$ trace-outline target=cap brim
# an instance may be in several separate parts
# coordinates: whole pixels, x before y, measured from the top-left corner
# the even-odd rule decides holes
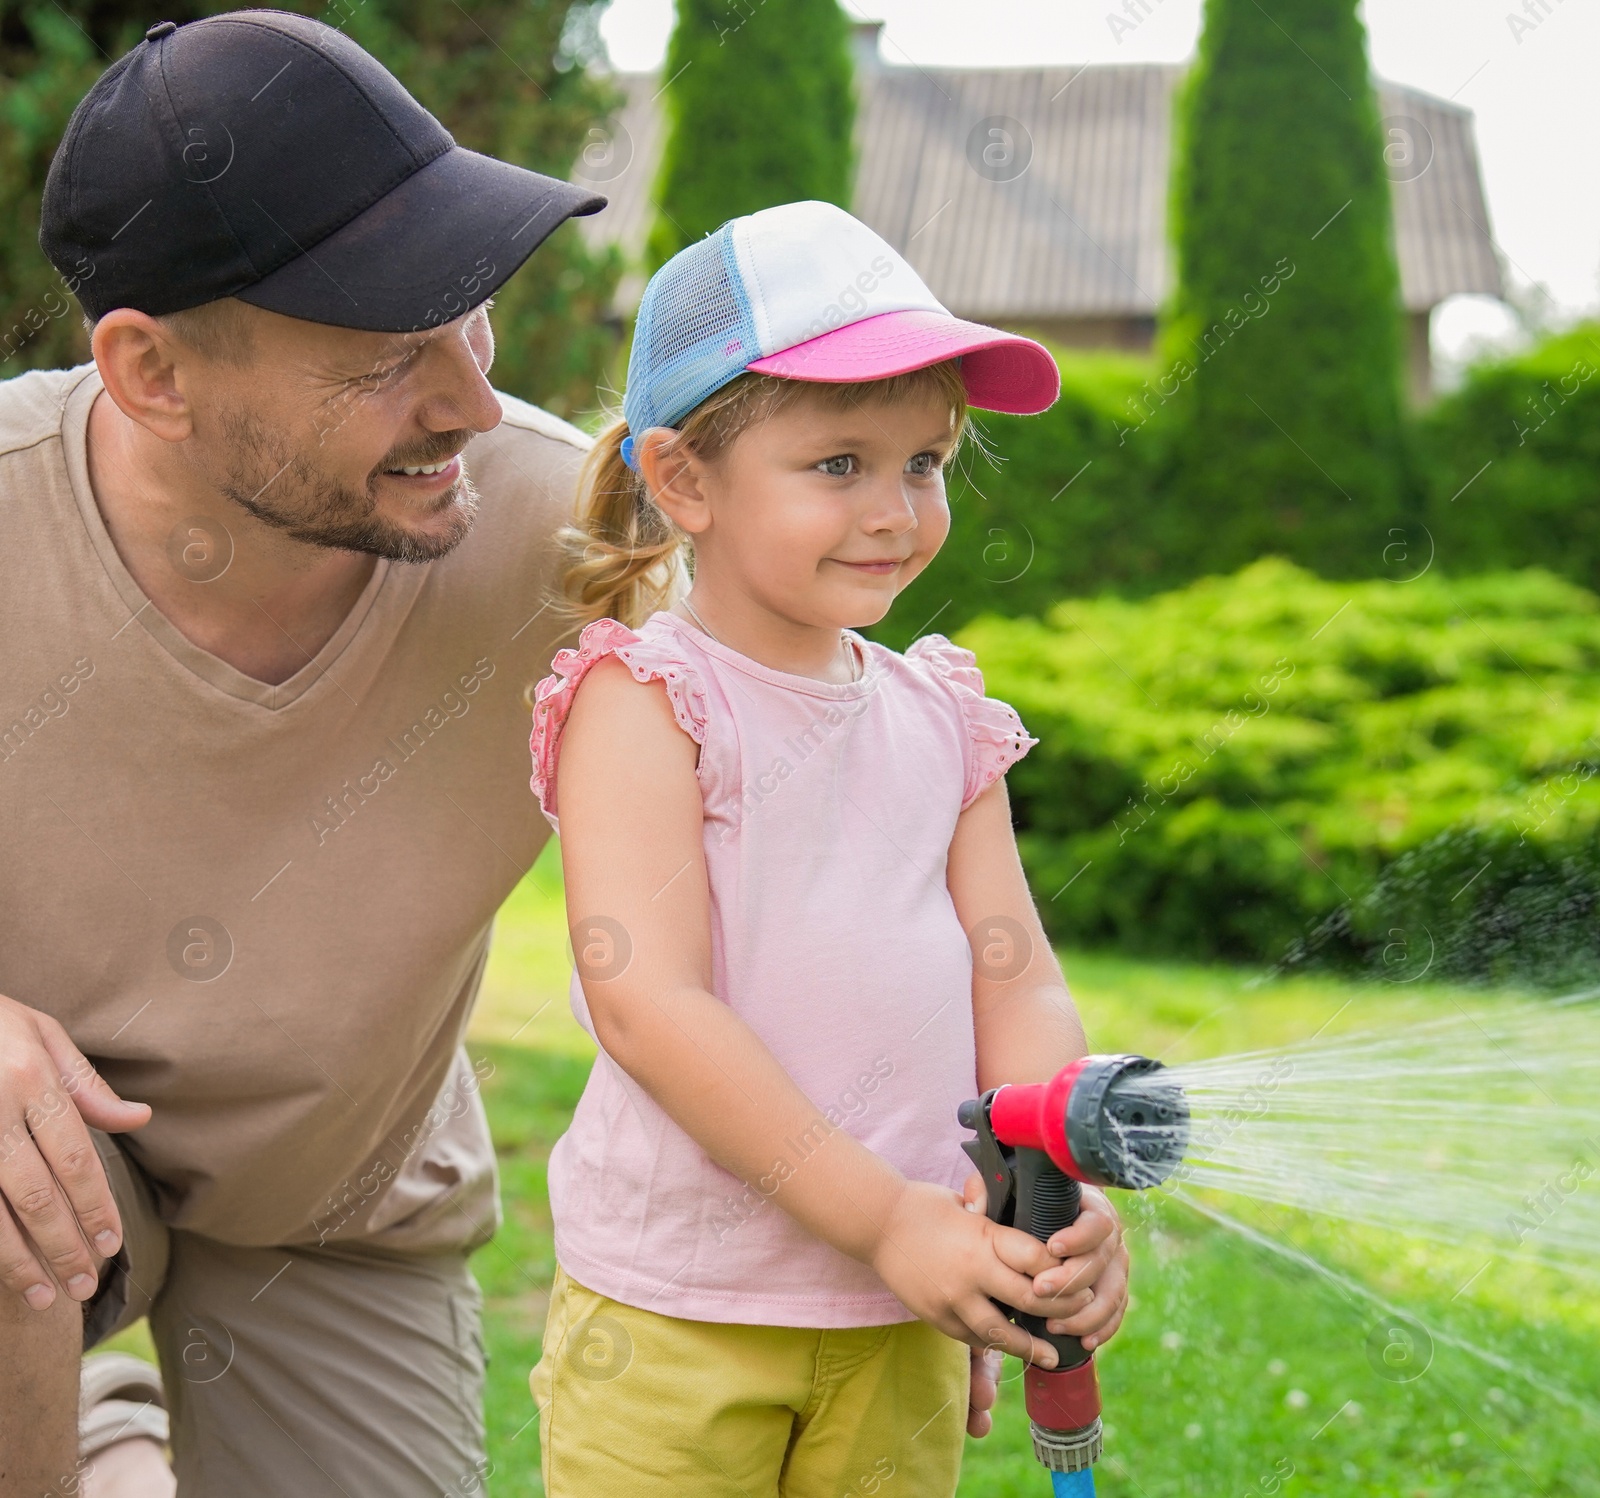
[[[850,324],[749,364],[748,369],[780,378],[828,383],[869,381],[906,373],[959,357],[969,403],[977,408],[1017,414],[1037,414],[1053,404],[1060,392],[1060,373],[1052,355],[1036,341],[931,310],[907,310],[884,313]]]
[[[452,321],[489,297],[516,271],[546,237],[567,218],[592,213],[606,205],[605,196],[456,146],[427,164],[348,223],[260,281],[236,293],[240,300],[299,319],[370,331],[412,332]]]

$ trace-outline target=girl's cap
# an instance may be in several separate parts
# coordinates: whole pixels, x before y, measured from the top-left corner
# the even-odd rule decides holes
[[[673,425],[745,369],[802,382],[863,382],[893,376],[959,357],[969,404],[984,409],[1030,415],[1047,409],[1059,395],[1060,374],[1050,353],[1034,340],[956,318],[935,298],[911,266],[876,233],[836,205],[804,200],[737,218],[670,259],[649,281],[639,308],[627,377],[623,411],[631,434]],[[623,454],[632,463],[631,438]]]

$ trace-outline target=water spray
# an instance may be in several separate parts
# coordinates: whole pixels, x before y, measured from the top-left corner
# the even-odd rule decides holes
[[[1570,1273],[1593,1276],[1600,1237],[1600,1007],[1585,994],[1566,1001],[1503,1002],[1423,1022],[1179,1064],[1147,1081],[1133,1076],[1124,1092],[1180,1086],[1193,1119],[1182,1166],[1162,1185],[1163,1194],[1210,1190],[1458,1246],[1469,1237],[1506,1258],[1537,1261]],[[1151,1113],[1145,1122],[1121,1124],[1131,1150],[1157,1156],[1176,1144],[1171,1125]]]
[[[1159,1188],[1216,1224],[1325,1278],[1350,1299],[1364,1298],[1388,1315],[1404,1314],[1374,1291],[1217,1209],[1209,1198],[1217,1192],[1448,1245],[1452,1259],[1465,1258],[1452,1305],[1499,1259],[1543,1265],[1591,1288],[1600,1276],[1600,989],[1555,1000],[1497,999],[1426,1021],[1175,1065],[1159,1073],[1131,1076],[1121,1089],[1126,1103],[1155,1103],[1168,1088],[1180,1087],[1188,1113],[1180,1145],[1174,1124],[1146,1108],[1141,1122],[1124,1106],[1118,1125],[1123,1145],[1141,1157],[1181,1149],[1184,1159]],[[1423,1328],[1431,1343],[1448,1346],[1600,1423],[1600,1411],[1587,1398],[1455,1331],[1436,1314]]]
[[[1076,1220],[1081,1208],[1081,1184],[1139,1190],[1161,1184],[1182,1162],[1189,1137],[1189,1108],[1181,1084],[1160,1076],[1161,1062],[1135,1055],[1103,1055],[1074,1060],[1047,1083],[1004,1086],[960,1105],[958,1119],[977,1136],[962,1145],[984,1178],[989,1219],[1025,1231],[1044,1243]],[[1051,1472],[1056,1497],[1093,1498],[1092,1467],[1102,1450],[1101,1406],[1093,1358],[1077,1337],[1049,1334],[1043,1318],[1001,1306],[1008,1319],[1053,1347],[1059,1360],[1055,1370],[1027,1367],[1024,1384],[1035,1456]]]
[[[1491,1252],[1593,1278],[1600,1235],[1600,989],[1552,1001],[1498,1001],[1421,1023],[1175,1065],[1129,1055],[1092,1056],[1072,1063],[1044,1084],[1002,1087],[960,1106],[959,1121],[978,1136],[963,1145],[986,1181],[988,1217],[1047,1241],[1079,1216],[1082,1183],[1174,1193],[1206,1216],[1312,1268],[1391,1310],[1371,1292],[1207,1206],[1193,1193],[1218,1191],[1460,1246],[1469,1235]],[[1025,1392],[1036,1457],[1052,1472],[1055,1494],[1089,1498],[1101,1445],[1100,1402],[1092,1357],[1076,1338],[1050,1336],[1042,1319],[1001,1307],[1006,1317],[1054,1347],[1056,1370],[1026,1369]],[[1588,1402],[1437,1326],[1429,1334],[1592,1415]]]

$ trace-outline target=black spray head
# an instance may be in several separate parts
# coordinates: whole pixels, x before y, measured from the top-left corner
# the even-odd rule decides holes
[[[1181,1084],[1160,1074],[1165,1070],[1159,1061],[1137,1055],[1106,1055],[1087,1058],[1074,1081],[1067,1099],[1065,1129],[1067,1141],[1082,1178],[1096,1184],[1143,1190],[1161,1183],[1179,1167],[1190,1138],[1190,1110]]]

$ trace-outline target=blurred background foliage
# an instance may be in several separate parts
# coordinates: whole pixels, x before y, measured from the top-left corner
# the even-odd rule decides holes
[[[1582,325],[1471,369],[1460,387],[1421,409],[1402,401],[1402,343],[1387,189],[1357,0],[1283,0],[1274,19],[1250,0],[1207,0],[1200,55],[1179,99],[1172,213],[1177,284],[1150,355],[1062,350],[1063,399],[1041,418],[985,414],[950,483],[952,539],[876,633],[895,647],[930,629],[965,637],[1044,742],[1013,775],[1028,864],[1053,930],[1074,942],[1276,961],[1388,962],[1386,910],[1430,929],[1458,975],[1489,978],[1516,960],[1555,983],[1589,960],[1596,840],[1591,783],[1600,516],[1600,325]],[[733,215],[805,195],[850,202],[854,111],[849,24],[834,0],[682,0],[663,77],[667,127],[649,254],[657,260]],[[465,144],[558,175],[621,105],[597,37],[603,4],[558,0],[344,0],[314,13],[376,53]],[[36,246],[39,190],[70,110],[110,59],[138,42],[154,14],[122,3],[0,1],[0,376],[88,357],[78,314]],[[624,359],[627,331],[613,309],[621,257],[565,227],[496,298],[498,385],[579,418]],[[1130,809],[1279,656],[1295,665],[1272,702],[1128,835]],[[1515,830],[1516,806],[1574,775],[1579,788],[1530,834]],[[1286,48],[1307,49],[1329,84],[1312,90]],[[178,2],[160,14],[181,21],[226,7]],[[1241,317],[1252,334],[1204,357]],[[1272,246],[1300,246],[1287,266]]]
[[[1064,379],[1061,401],[1039,418],[974,413],[987,453],[966,447],[949,484],[953,526],[950,543],[901,598],[880,636],[900,648],[930,616],[947,633],[984,614],[1038,615],[1059,599],[1109,591],[1135,599],[1210,574],[1233,572],[1266,553],[1288,556],[1324,577],[1354,579],[1410,574],[1427,561],[1451,576],[1534,565],[1595,590],[1600,584],[1600,324],[1584,324],[1545,338],[1528,352],[1477,365],[1458,388],[1406,417],[1405,437],[1414,491],[1394,519],[1366,506],[1364,526],[1320,531],[1322,544],[1306,555],[1293,533],[1249,535],[1229,515],[1256,503],[1242,483],[1236,494],[1220,487],[1208,502],[1173,472],[1188,461],[1180,456],[1187,413],[1176,401],[1155,408],[1141,426],[1134,424],[1158,372],[1153,359],[1057,349]]]
[[[836,0],[681,0],[664,67],[667,138],[655,192],[657,215],[648,246],[652,269],[731,218],[781,203],[817,198],[849,208],[853,176],[855,99],[849,23]]]
[[[1449,579],[1433,573],[1352,583],[1326,580],[1272,557],[1225,578],[1207,578],[1139,603],[1111,597],[1059,603],[1042,618],[982,619],[961,635],[982,661],[990,691],[1014,704],[1041,744],[1009,773],[1030,880],[1055,937],[1149,954],[1187,954],[1297,966],[1313,958],[1417,973],[1430,955],[1436,978],[1534,978],[1561,983],[1587,970],[1600,949],[1600,868],[1594,856],[1600,797],[1600,599],[1539,569]]]
[[[1177,539],[1197,572],[1216,570],[1273,549],[1312,566],[1329,553],[1346,554],[1403,517],[1408,505],[1401,418],[1402,318],[1388,182],[1362,24],[1353,5],[1322,0],[1282,0],[1267,18],[1253,0],[1209,0],[1198,55],[1178,99],[1171,222],[1177,266],[1176,293],[1165,323],[1160,363],[1176,375],[1176,442],[1166,480],[1176,498]],[[1232,336],[1249,321],[1249,337]]]
[[[1442,564],[1455,573],[1526,564],[1539,565],[1594,589],[1600,589],[1600,378],[1600,324],[1588,324],[1546,338],[1527,353],[1473,367],[1460,388],[1420,415],[1415,427],[1427,488],[1425,520],[1440,542]]]

